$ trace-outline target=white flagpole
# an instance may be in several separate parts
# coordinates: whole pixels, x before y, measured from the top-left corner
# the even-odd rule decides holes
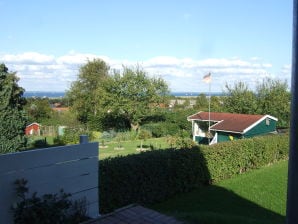
[[[209,106],[208,104],[209,109],[208,107],[209,115],[208,129],[208,144],[210,144],[210,139],[209,137],[211,136],[210,133],[210,110],[211,94],[211,73],[209,72],[208,74],[203,77],[203,81],[209,83],[209,104],[208,102]]]
[[[209,106],[208,110],[209,108],[209,117],[208,132],[208,146],[210,143],[210,109],[211,95],[211,81],[210,79],[209,86],[209,103],[208,108]]]

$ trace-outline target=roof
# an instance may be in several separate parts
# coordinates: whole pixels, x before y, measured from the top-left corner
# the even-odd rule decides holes
[[[53,107],[52,110],[59,112],[69,111],[69,107]]]
[[[181,224],[183,223],[179,221],[174,218],[144,207],[139,205],[129,205],[129,206],[119,209],[114,212],[104,215],[97,219],[84,222],[83,224]]]
[[[26,128],[27,128],[34,125],[40,126],[41,125],[35,122],[34,122],[32,123],[31,123],[27,125],[26,124]]]
[[[269,115],[260,115],[242,114],[228,113],[210,112],[210,121],[212,122],[216,122],[210,128],[210,130],[219,131],[231,132],[236,133],[244,133],[246,132],[258,124],[265,119],[268,118],[272,119],[277,121],[278,119]],[[195,114],[188,117],[188,120],[190,120],[209,121],[209,112],[199,112]]]

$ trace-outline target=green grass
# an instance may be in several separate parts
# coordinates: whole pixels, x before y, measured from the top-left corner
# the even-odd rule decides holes
[[[102,159],[109,157],[114,157],[120,155],[124,156],[129,154],[133,154],[140,153],[136,148],[140,148],[141,142],[141,140],[135,140],[133,141],[125,141],[121,142],[122,149],[117,149],[118,146],[119,148],[119,143],[115,142],[109,142],[105,144],[108,148],[101,147],[101,143],[100,142],[99,151],[99,158]],[[166,138],[151,138],[153,139],[148,139],[145,141],[143,141],[143,149],[147,149],[151,148],[148,146],[152,145],[155,149],[162,149],[169,148],[169,146],[166,142]]]
[[[287,161],[283,161],[276,164],[246,173],[238,176],[234,178],[225,180],[211,186],[202,187],[189,193],[179,195],[165,202],[153,206],[153,208],[163,213],[169,214],[189,223],[212,224],[222,223],[261,224],[277,224],[285,222],[286,194],[287,174]]]

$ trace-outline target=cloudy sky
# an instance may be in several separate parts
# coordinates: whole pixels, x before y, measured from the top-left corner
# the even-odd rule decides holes
[[[292,19],[292,0],[156,0],[145,1],[127,0],[35,0],[20,1],[14,0],[0,0],[0,28],[0,63],[5,63],[10,71],[16,71],[20,79],[19,84],[28,91],[63,91],[68,89],[72,81],[76,80],[79,67],[85,64],[88,59],[101,58],[113,68],[120,69],[122,65],[129,66],[141,65],[151,76],[158,76],[164,78],[168,83],[171,91],[186,91],[203,92],[208,91],[208,85],[202,81],[202,77],[210,71],[212,75],[211,91],[223,91],[225,83],[232,84],[237,81],[245,81],[252,88],[265,77],[287,80],[290,85],[291,65]]]

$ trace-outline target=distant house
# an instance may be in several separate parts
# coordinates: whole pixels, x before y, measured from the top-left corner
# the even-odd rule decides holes
[[[68,111],[69,111],[69,107],[53,107],[52,110],[58,112],[58,113],[62,113]]]
[[[248,138],[253,137],[258,135],[262,135],[276,132],[276,124],[278,119],[272,116],[268,115],[254,115],[244,114],[224,113],[210,112],[210,132],[208,132],[209,122],[209,112],[199,112],[192,115],[187,118],[187,120],[192,122],[192,126],[193,140],[201,144],[212,144],[220,142],[236,140],[237,139]]]
[[[41,128],[40,124],[39,124],[35,122],[33,123],[32,123],[26,126],[25,130],[25,134],[28,135],[40,135],[40,126]]]

